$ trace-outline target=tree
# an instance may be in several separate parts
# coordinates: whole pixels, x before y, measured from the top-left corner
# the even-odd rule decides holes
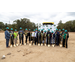
[[[22,27],[24,31],[27,27],[27,29],[31,29],[32,30],[36,28],[37,28],[35,23],[31,22],[29,19],[25,18],[24,18],[20,20],[19,19],[14,21],[15,23],[16,21],[16,27],[18,31],[20,27]]]

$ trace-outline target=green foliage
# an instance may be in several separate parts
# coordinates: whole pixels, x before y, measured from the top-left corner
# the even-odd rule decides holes
[[[13,24],[9,24],[5,23],[5,24],[2,22],[0,22],[0,29],[5,30],[6,30],[7,25],[11,30],[12,27],[15,31],[16,28],[19,32],[19,30],[21,26],[24,31],[27,27],[28,31],[30,28],[31,30],[32,31],[37,28],[38,30],[38,24],[36,24],[32,22],[28,19],[26,18],[22,18],[24,19],[18,19],[14,21],[13,20]],[[70,32],[75,32],[75,20],[69,21],[65,22],[67,23],[62,23],[61,19],[58,24],[58,28],[57,26],[58,29],[63,29],[64,27],[64,29],[69,31]]]
[[[8,26],[10,30],[12,27],[15,31],[16,28],[19,32],[21,26],[24,31],[27,27],[28,31],[29,29],[34,30],[36,28],[38,28],[35,23],[31,22],[29,19],[25,18],[22,19],[18,20],[20,19],[13,21],[13,24],[9,24],[5,23],[5,24],[2,22],[0,22],[0,29],[5,30],[6,30],[7,25]]]
[[[69,31],[70,32],[75,32],[75,20],[71,21],[67,21],[66,23],[62,23],[62,21],[59,21],[57,29],[58,28],[59,29],[63,29],[64,27],[64,29]]]

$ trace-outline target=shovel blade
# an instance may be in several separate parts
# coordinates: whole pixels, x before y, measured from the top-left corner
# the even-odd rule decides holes
[[[26,45],[26,44],[27,43],[23,44]]]
[[[62,47],[61,43],[60,46],[61,47]]]
[[[9,46],[12,47],[12,46],[13,45]]]
[[[43,44],[40,45],[43,46]]]
[[[50,47],[50,45],[47,46]]]
[[[46,44],[45,45],[46,47]]]
[[[54,47],[54,45],[51,46]]]
[[[40,46],[40,44],[37,45]]]
[[[31,43],[28,45],[31,46]]]

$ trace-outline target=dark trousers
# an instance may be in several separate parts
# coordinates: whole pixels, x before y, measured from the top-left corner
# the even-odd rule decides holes
[[[33,37],[32,46],[33,44],[34,42],[35,44],[35,37]]]
[[[12,45],[14,45],[14,38],[12,36],[10,39],[11,42],[9,43]]]
[[[21,44],[22,41],[22,46],[24,44],[23,41],[23,37],[20,37],[19,39]]]
[[[31,36],[29,36],[29,44],[31,41]]]
[[[38,38],[35,37],[35,46],[37,42],[38,45]]]
[[[66,39],[63,39],[63,47],[64,47],[68,48],[67,41]]]
[[[27,42],[28,36],[26,36],[25,44],[26,43],[27,45]]]
[[[10,46],[9,45],[9,39],[6,39],[6,47]]]
[[[55,46],[56,44],[56,36],[55,38]]]
[[[56,45],[59,45],[59,37],[56,37]]]
[[[37,44],[40,43],[41,45],[40,40],[40,38],[38,36],[37,40]]]

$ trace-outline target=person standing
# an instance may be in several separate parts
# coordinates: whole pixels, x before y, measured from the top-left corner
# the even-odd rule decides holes
[[[69,48],[68,47],[68,46],[67,42],[69,37],[67,33],[67,30],[65,30],[65,32],[63,36],[63,47]]]
[[[66,33],[65,32],[65,29],[62,29],[62,34]]]
[[[14,42],[16,48],[18,37],[17,39],[18,34],[16,29],[15,28],[14,37]]]
[[[42,46],[43,42],[43,30],[42,28],[40,35],[40,43]]]
[[[62,45],[64,48],[63,42],[64,44],[63,34],[64,36],[65,30],[66,29],[62,29]]]
[[[23,46],[24,44],[24,40],[23,42],[24,34],[24,30],[23,32],[22,27],[20,27],[20,31],[18,32],[19,36],[19,41],[21,46],[21,42]]]
[[[61,29],[59,29],[59,45],[61,43],[62,35]]]
[[[50,29],[48,29],[47,36],[47,45],[50,44],[51,44],[51,34]]]
[[[5,35],[6,43],[6,48],[7,48],[11,47],[9,45],[10,34],[9,31],[9,27],[6,27]]]
[[[26,27],[25,32],[25,38],[26,38],[25,42],[27,45],[28,33],[28,29]]]
[[[30,28],[28,33],[29,39],[29,43],[31,43],[31,37],[32,33],[31,35],[31,30]]]
[[[54,34],[53,30],[51,34],[52,40],[52,46],[54,43]]]
[[[37,33],[38,33],[37,28],[36,29],[35,34],[36,32],[35,43],[36,46],[36,42],[38,46],[38,44]]]
[[[40,30],[38,30],[37,35],[37,44],[40,44]]]
[[[44,41],[44,46],[46,43],[46,35],[47,37],[46,33],[46,29],[44,32],[44,37],[43,35]]]
[[[59,34],[60,36],[58,29],[56,29],[56,44],[58,47],[59,43]]]
[[[32,40],[32,45],[35,44],[35,40],[36,36],[35,29],[33,30],[34,32],[32,34],[33,42]]]
[[[14,28],[11,28],[10,35],[10,40],[11,48],[14,44],[14,37],[13,32],[14,34],[13,29]]]

